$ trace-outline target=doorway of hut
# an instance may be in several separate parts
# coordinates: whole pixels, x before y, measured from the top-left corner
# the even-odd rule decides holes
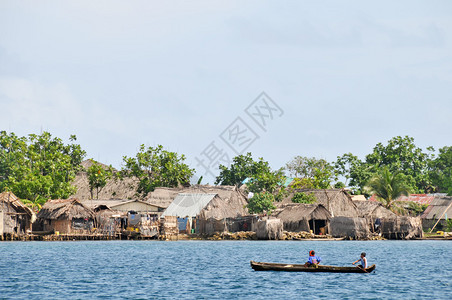
[[[324,235],[328,233],[327,230],[327,224],[326,220],[316,220],[312,219],[310,220],[309,221],[309,226],[313,233],[317,235]]]

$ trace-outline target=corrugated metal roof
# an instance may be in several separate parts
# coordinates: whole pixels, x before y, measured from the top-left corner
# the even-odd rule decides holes
[[[202,210],[217,194],[211,193],[202,193],[204,194],[196,193],[192,194],[186,193],[179,193],[174,200],[165,211],[161,216],[167,216],[190,217],[196,217]]]

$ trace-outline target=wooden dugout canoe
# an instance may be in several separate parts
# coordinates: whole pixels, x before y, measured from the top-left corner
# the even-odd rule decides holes
[[[347,267],[333,266],[319,265],[316,267],[311,266],[307,267],[303,264],[289,264],[271,263],[250,261],[251,267],[256,271],[279,271],[302,272],[322,272],[345,273],[370,273],[376,269],[376,265],[374,264],[364,270],[360,268],[356,267]]]

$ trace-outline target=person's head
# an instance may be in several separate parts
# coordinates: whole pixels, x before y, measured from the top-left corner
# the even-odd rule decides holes
[[[309,252],[310,257],[311,256],[315,256],[315,252],[316,251],[312,250],[310,251]]]
[[[364,252],[362,252],[361,255],[361,257],[366,257],[366,253]]]

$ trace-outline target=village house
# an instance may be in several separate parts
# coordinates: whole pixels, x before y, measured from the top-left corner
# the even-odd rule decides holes
[[[158,223],[159,219],[165,208],[139,200],[88,200],[83,202],[87,206],[94,210],[96,217],[96,227],[99,233],[109,234],[110,235],[117,234],[126,229],[139,232],[141,236],[156,236],[158,233]]]
[[[390,210],[385,208],[380,202],[370,201],[364,200],[355,200],[354,202],[357,207],[359,213],[359,217],[364,218],[368,221],[369,230],[374,233],[376,232],[380,232],[381,226],[383,220],[397,217],[397,215]]]
[[[357,207],[348,192],[343,189],[292,189],[291,193],[283,199],[283,203],[292,203],[292,199],[296,193],[303,193],[307,195],[312,194],[316,201],[312,204],[321,204],[330,213],[329,222],[329,233],[335,237],[346,237],[356,239],[365,239],[369,237],[369,231],[366,219],[361,217]]]
[[[452,196],[436,196],[430,203],[430,204],[421,216],[423,229],[429,231],[433,229],[438,230],[446,230],[446,223],[448,219],[452,218]]]
[[[356,206],[347,191],[343,189],[293,189],[289,195],[284,198],[283,203],[292,203],[292,199],[295,194],[296,193],[313,194],[316,200],[316,204],[322,204],[330,213],[332,217],[340,216],[345,217],[358,217],[359,213]]]
[[[47,201],[38,214],[35,229],[39,231],[52,231],[64,234],[73,234],[90,233],[94,226],[95,216],[93,210],[83,204],[78,200],[73,198],[64,200],[60,199]]]
[[[329,234],[329,221],[331,216],[327,209],[321,204],[310,204],[288,203],[278,205],[277,209],[272,214],[272,216],[279,219],[283,222],[283,230],[291,232],[298,232],[303,231],[310,232],[311,230],[315,234]]]
[[[12,192],[4,192],[0,194],[0,239],[11,238],[15,236],[19,236],[24,235],[31,231],[32,227],[32,223],[36,220],[36,216],[32,210],[28,207],[23,204]]]
[[[161,217],[174,216],[178,218],[177,226],[180,232],[192,233],[209,234],[220,231],[244,230],[242,227],[251,228],[250,219],[243,218],[248,214],[246,207],[247,203],[246,196],[240,191],[234,187],[226,186],[213,187],[207,186],[197,186],[184,189],[185,193],[179,193],[165,211]]]

